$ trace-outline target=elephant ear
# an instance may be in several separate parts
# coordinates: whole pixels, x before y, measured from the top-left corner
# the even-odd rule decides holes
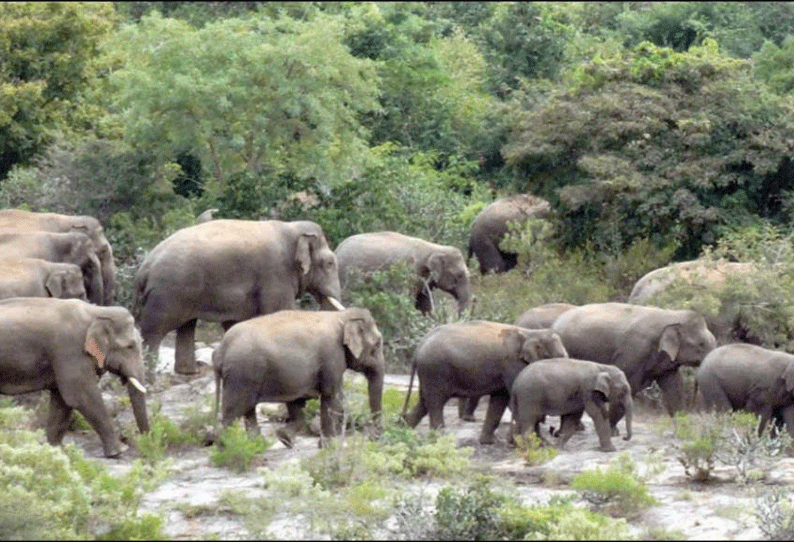
[[[50,296],[54,298],[59,298],[62,296],[65,277],[63,274],[53,272],[49,274],[45,282],[45,287]]]
[[[679,324],[673,324],[665,327],[661,334],[659,342],[659,351],[667,354],[671,360],[675,360],[677,358],[680,347],[680,334],[679,330],[680,326]]]
[[[359,359],[364,349],[364,320],[359,318],[351,319],[345,320],[343,332],[343,344],[348,347],[348,348],[355,359]]]
[[[597,391],[603,394],[605,398],[609,399],[610,393],[611,377],[608,372],[603,371],[599,371],[596,376],[593,388],[594,391]]]
[[[296,261],[300,267],[301,272],[301,276],[305,276],[310,270],[312,261],[311,260],[311,253],[312,243],[317,239],[316,235],[303,233],[299,235],[296,248]]]
[[[526,338],[520,331],[512,329],[505,329],[499,333],[499,337],[503,340],[507,351],[512,353],[524,361],[523,358],[523,353],[524,343],[526,342]]]
[[[97,318],[90,324],[86,334],[84,346],[84,351],[92,357],[96,362],[99,369],[103,369],[107,353],[110,343],[110,338],[108,328],[108,322],[101,318]]]

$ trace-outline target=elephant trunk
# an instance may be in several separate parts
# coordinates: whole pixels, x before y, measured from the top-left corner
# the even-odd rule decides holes
[[[623,440],[630,440],[632,436],[632,424],[633,402],[632,398],[631,393],[627,393],[624,402],[626,433]]]
[[[103,305],[105,301],[104,296],[104,289],[100,263],[98,258],[92,254],[87,264],[83,270],[86,281],[86,288],[89,301],[94,304],[99,305]]]
[[[471,293],[470,289],[467,284],[465,287],[460,287],[456,290],[455,297],[457,301],[458,311],[459,316],[468,308],[471,298]]]
[[[135,383],[141,384],[133,377],[128,379],[127,386],[129,396],[133,412],[138,428],[141,433],[145,433],[149,431],[149,425],[145,397],[145,393],[140,390]]]
[[[381,367],[371,369],[366,375],[368,382],[368,391],[370,412],[374,427],[379,431],[382,424],[382,400],[385,368]]]

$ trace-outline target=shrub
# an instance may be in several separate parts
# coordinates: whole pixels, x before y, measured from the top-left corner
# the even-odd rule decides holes
[[[559,452],[555,447],[546,445],[538,435],[532,431],[515,437],[516,445],[518,451],[526,464],[531,466],[545,463],[557,456]]]
[[[491,488],[491,480],[480,475],[462,492],[449,487],[442,488],[437,495],[435,517],[436,535],[437,539],[446,540],[495,540],[501,538],[499,511],[514,499]]]
[[[614,516],[631,517],[637,514],[643,509],[656,503],[655,499],[651,497],[644,482],[638,479],[635,474],[635,464],[626,456],[608,466],[606,472],[599,469],[583,471],[576,475],[571,483],[571,487],[582,491],[582,496],[597,510],[603,510]]]
[[[790,492],[784,488],[775,488],[759,494],[755,500],[755,508],[754,512],[757,519],[759,527],[768,540],[792,540],[794,536],[794,509],[790,497]]]
[[[678,460],[684,467],[686,475],[698,482],[705,482],[710,479],[716,460],[716,452],[722,431],[722,419],[712,414],[700,415],[695,415],[683,412],[677,412],[674,417],[674,437],[678,440],[675,445],[679,452]]]
[[[223,430],[219,437],[219,442],[211,452],[211,461],[217,467],[224,467],[241,473],[250,469],[256,458],[273,445],[274,441],[258,436],[251,437],[240,424],[236,423],[230,425]]]
[[[148,463],[152,465],[164,460],[167,453],[187,446],[201,444],[201,439],[198,434],[184,431],[158,410],[154,410],[150,418],[150,430],[146,433],[140,433],[135,436],[135,444],[142,458]]]

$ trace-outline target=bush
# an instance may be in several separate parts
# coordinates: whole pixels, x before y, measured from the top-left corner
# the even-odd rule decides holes
[[[759,494],[755,500],[755,514],[759,528],[768,540],[792,540],[794,536],[794,509],[790,497],[790,492],[783,488],[775,488]]]
[[[656,504],[656,500],[648,494],[648,489],[644,482],[636,478],[635,471],[635,465],[626,455],[609,466],[605,472],[600,469],[583,471],[576,475],[571,483],[571,487],[582,491],[583,498],[592,504],[595,510],[603,510],[614,516],[633,517],[646,507]]]
[[[501,534],[499,510],[506,506],[510,501],[515,502],[513,498],[492,489],[490,479],[480,475],[469,487],[460,492],[449,487],[442,488],[437,495],[435,516],[436,538],[442,540],[494,540],[502,538]]]
[[[150,430],[146,433],[140,433],[135,436],[136,446],[142,458],[148,463],[152,465],[164,460],[168,452],[172,452],[188,446],[201,444],[202,438],[197,434],[183,431],[167,417],[154,408],[150,418]]]
[[[217,467],[224,467],[240,473],[250,470],[256,458],[273,445],[274,441],[258,436],[250,437],[246,431],[238,422],[230,425],[223,430],[219,437],[219,442],[211,452],[211,461]]]
[[[559,450],[555,447],[546,445],[537,434],[532,431],[515,437],[516,447],[526,464],[531,466],[543,464],[551,460],[559,454]]]

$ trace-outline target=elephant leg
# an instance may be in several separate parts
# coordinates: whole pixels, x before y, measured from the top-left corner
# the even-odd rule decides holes
[[[474,414],[479,401],[480,397],[458,398],[458,409],[459,419],[472,422],[476,421]]]
[[[794,405],[789,405],[779,410],[779,415],[785,425],[788,432],[794,439]]]
[[[449,398],[448,396],[440,397],[433,393],[427,394],[423,392],[423,388],[420,387],[420,402],[424,404],[429,416],[429,424],[431,429],[435,430],[440,429],[445,427],[443,412],[444,407]]]
[[[494,434],[509,403],[509,394],[506,389],[491,393],[488,408],[479,439],[480,444],[493,444],[495,440]]]
[[[48,443],[52,445],[60,445],[68,428],[72,410],[64,401],[57,389],[53,389],[50,393],[50,403],[46,431]]]
[[[420,392],[420,397],[413,409],[404,416],[404,419],[407,425],[412,428],[415,428],[419,423],[428,413],[428,411],[425,405]]]
[[[298,400],[287,402],[286,404],[288,412],[287,422],[284,427],[278,429],[276,433],[280,441],[289,448],[292,448],[294,437],[305,424],[305,415],[304,408],[306,403],[306,399],[298,399]]]
[[[121,452],[121,443],[111,422],[111,419],[107,411],[98,386],[90,385],[84,387],[79,397],[79,404],[72,406],[81,413],[92,427],[99,435],[103,445],[104,453],[106,457],[117,457]]]
[[[339,393],[335,393],[331,395],[322,395],[320,399],[321,433],[321,438],[327,438],[338,435],[344,413],[343,406]]]
[[[507,253],[500,251],[500,255],[502,259],[502,271],[509,271],[517,266],[517,254],[513,253]]]
[[[599,439],[601,451],[609,452],[616,451],[611,439],[611,432],[606,404],[598,398],[594,398],[593,400],[585,402],[585,411],[590,416],[594,423],[596,432]]]
[[[193,319],[181,325],[177,330],[175,350],[175,362],[174,371],[179,374],[190,375],[198,373],[195,356],[195,331],[197,320]]]
[[[258,436],[261,434],[259,428],[256,415],[256,410],[255,406],[245,412],[244,417],[244,421],[246,430],[250,437]]]
[[[581,421],[581,417],[584,411],[577,411],[571,413],[560,415],[560,427],[556,435],[558,439],[557,444],[559,449],[564,449],[565,445],[571,437],[576,431]]]
[[[618,436],[620,433],[617,425],[622,418],[624,417],[625,413],[625,406],[623,403],[615,402],[614,404],[610,403],[609,412],[609,420],[611,435],[614,436]]]
[[[657,383],[661,389],[666,407],[670,416],[673,416],[676,412],[684,409],[684,389],[683,376],[677,368],[676,370],[667,372],[656,378]]]

